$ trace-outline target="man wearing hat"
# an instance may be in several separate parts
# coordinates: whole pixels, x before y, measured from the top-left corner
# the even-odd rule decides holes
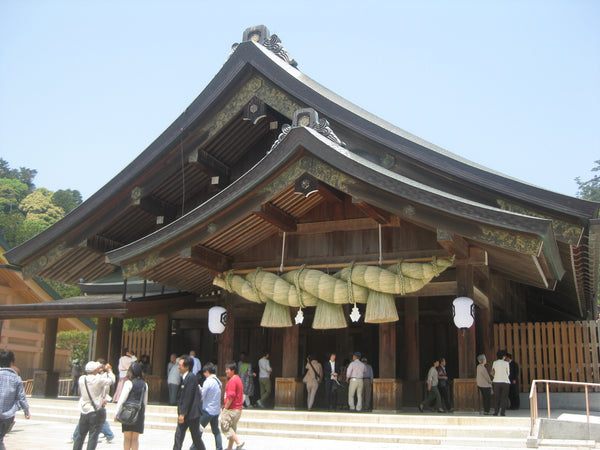
[[[359,412],[362,410],[364,381],[363,380],[366,372],[366,368],[365,364],[361,362],[361,353],[356,351],[353,355],[353,361],[348,365],[346,376],[349,381],[348,396],[348,401],[350,412]],[[355,406],[355,395],[357,396],[356,407]]]
[[[108,364],[103,365],[95,361],[91,361],[86,364],[85,369],[86,375],[79,377],[79,388],[81,395],[79,402],[80,419],[79,420],[79,432],[73,446],[73,450],[81,450],[86,436],[89,432],[87,450],[94,450],[97,445],[99,432],[106,419],[105,401],[106,393],[106,387],[113,385],[115,381],[115,377],[112,371],[112,367]]]

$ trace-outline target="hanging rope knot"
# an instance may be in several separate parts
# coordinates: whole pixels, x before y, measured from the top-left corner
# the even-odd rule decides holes
[[[299,306],[301,310],[304,306],[305,306],[302,301],[302,291],[300,288],[300,277],[302,272],[305,268],[306,264],[303,264],[297,271],[295,275],[294,276],[294,283],[296,290]]]
[[[234,289],[233,291],[232,281],[234,276],[234,274],[233,270],[229,270],[226,274],[224,278],[225,284],[226,284],[226,288],[228,292],[233,293]]]
[[[262,294],[258,289],[256,286],[256,281],[258,276],[262,270],[262,268],[261,267],[257,267],[254,272],[254,282],[250,283],[253,291],[256,296],[261,302],[266,303],[267,301]]]
[[[399,259],[395,265],[396,271],[400,284],[400,294],[405,296],[406,292],[406,283],[405,278],[402,272],[402,259]]]
[[[352,274],[355,262],[353,260],[348,267],[349,271],[349,273],[347,279],[348,301],[353,304],[356,305],[352,284]]]
[[[432,259],[431,264],[433,272],[436,277],[438,277],[440,274],[437,262],[437,258],[436,256],[432,256]]]

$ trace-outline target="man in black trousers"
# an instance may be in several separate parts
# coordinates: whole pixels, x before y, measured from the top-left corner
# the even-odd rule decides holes
[[[337,392],[339,385],[337,378],[340,371],[339,362],[336,361],[336,353],[331,353],[328,361],[323,364],[325,385],[325,394],[326,406],[328,410],[335,409],[337,408]],[[330,404],[330,399],[333,393],[333,402]]]
[[[517,410],[520,408],[519,383],[519,367],[517,363],[512,359],[512,354],[508,353],[507,352],[506,359],[509,363],[509,371],[510,369],[509,378],[510,381],[509,396],[510,405],[509,409],[513,410]]]
[[[194,363],[192,357],[186,356],[185,358],[181,358],[178,363],[178,368],[182,378],[181,384],[178,391],[178,399],[177,403],[178,413],[178,422],[175,435],[173,450],[181,450],[187,429],[189,428],[194,446],[199,450],[206,450],[202,441],[199,424],[202,408],[202,401],[197,378],[192,371]]]

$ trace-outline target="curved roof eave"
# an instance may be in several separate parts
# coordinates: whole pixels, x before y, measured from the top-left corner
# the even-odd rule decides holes
[[[369,138],[401,153],[416,161],[422,162],[443,172],[447,172],[459,178],[527,202],[533,203],[566,214],[585,219],[596,218],[600,210],[600,204],[547,190],[495,171],[461,157],[414,135],[368,112],[336,94],[285,62],[262,46],[253,42],[249,42],[253,48],[257,49],[275,64],[279,70],[270,71],[268,66],[263,65],[257,66],[258,70],[267,75],[270,80],[285,88],[293,96],[317,109],[319,113],[348,127]],[[280,76],[286,73],[287,79]],[[290,83],[293,79],[297,83]]]
[[[230,56],[221,69],[200,94],[170,126],[127,166],[87,200],[60,221],[19,246],[7,252],[6,257],[13,264],[22,265],[37,254],[59,243],[70,233],[77,233],[80,227],[97,227],[100,221],[94,220],[96,215],[119,197],[123,197],[135,184],[137,179],[158,161],[169,148],[177,143],[182,129],[186,129],[201,117],[246,68],[252,67],[295,97],[318,110],[329,118],[354,129],[372,139],[410,157],[458,177],[561,212],[584,218],[597,216],[600,205],[538,188],[496,173],[459,157],[398,128],[367,112],[322,86],[287,63],[259,44],[249,41],[240,44]],[[512,191],[506,187],[511,182],[516,187]],[[93,230],[85,234],[93,234]]]
[[[182,236],[186,236],[208,226],[210,222],[229,208],[246,200],[254,190],[268,182],[286,166],[299,157],[301,152],[305,151],[322,161],[353,178],[365,181],[374,180],[379,181],[374,186],[404,199],[460,218],[507,229],[541,236],[547,245],[556,247],[550,220],[527,216],[480,204],[457,197],[415,182],[374,164],[344,149],[311,129],[300,127],[292,129],[276,148],[265,156],[252,168],[232,184],[187,214],[157,231],[128,245],[107,253],[108,262],[118,264],[133,260],[156,249],[163,249],[176,241]],[[544,252],[550,254],[558,254],[558,248]]]

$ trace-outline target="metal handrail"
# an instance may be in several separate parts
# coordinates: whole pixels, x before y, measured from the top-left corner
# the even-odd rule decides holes
[[[589,410],[589,387],[593,387],[600,388],[600,383],[571,382],[554,380],[542,380],[533,380],[532,383],[529,397],[530,405],[530,413],[531,417],[530,428],[530,436],[532,436],[535,424],[538,418],[538,411],[537,384],[540,383],[544,383],[546,387],[546,395],[548,414],[548,418],[551,418],[550,394],[549,387],[550,384],[554,384],[576,386],[585,386],[586,402],[586,415],[587,423],[589,424],[590,417]]]

